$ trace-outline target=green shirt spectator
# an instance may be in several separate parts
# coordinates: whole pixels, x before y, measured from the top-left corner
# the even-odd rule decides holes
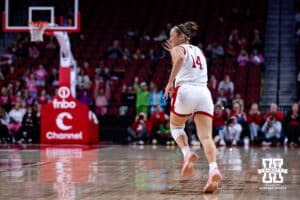
[[[144,82],[141,83],[139,87],[138,83],[138,79],[136,78],[135,80],[134,87],[136,91],[136,113],[139,113],[144,112],[147,116],[149,104],[149,93],[148,88],[146,83]]]

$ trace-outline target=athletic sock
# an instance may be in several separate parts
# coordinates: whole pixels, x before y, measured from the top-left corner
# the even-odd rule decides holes
[[[219,168],[218,167],[216,162],[212,162],[210,163],[209,164],[209,174],[215,169]]]
[[[184,158],[190,151],[190,147],[188,146],[184,146],[181,150],[183,154]]]

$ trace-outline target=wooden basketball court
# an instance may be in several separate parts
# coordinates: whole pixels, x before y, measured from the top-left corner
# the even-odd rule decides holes
[[[82,146],[78,145],[44,146],[20,146],[0,145],[0,199],[59,199],[63,200],[74,199],[129,199],[155,200],[162,199],[218,199],[222,200],[227,199],[299,199],[300,193],[300,149],[294,149],[281,147],[267,148],[219,148],[218,158],[219,166],[224,178],[217,194],[203,194],[202,190],[207,180],[208,167],[202,149],[195,150],[199,155],[200,159],[196,166],[196,172],[191,180],[181,180],[180,173],[182,158],[181,153],[177,147],[153,146]],[[288,174],[282,174],[283,183],[277,184],[262,184],[262,174],[258,174],[258,169],[263,168],[262,158],[283,158],[282,168],[288,169]]]

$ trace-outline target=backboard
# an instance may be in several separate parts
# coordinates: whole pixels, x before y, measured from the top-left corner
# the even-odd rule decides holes
[[[28,23],[34,21],[44,21],[48,22],[54,25],[47,28],[47,30],[59,31],[70,32],[80,32],[80,21],[79,4],[79,0],[5,0],[5,9],[2,15],[2,23],[4,32],[29,32],[30,30]]]

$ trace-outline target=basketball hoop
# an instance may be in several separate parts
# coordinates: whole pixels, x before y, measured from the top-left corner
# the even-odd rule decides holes
[[[48,22],[44,21],[38,21],[34,22],[29,22],[28,24],[30,29],[31,41],[32,42],[42,42],[43,40],[43,35],[46,29],[48,28],[50,24]]]

